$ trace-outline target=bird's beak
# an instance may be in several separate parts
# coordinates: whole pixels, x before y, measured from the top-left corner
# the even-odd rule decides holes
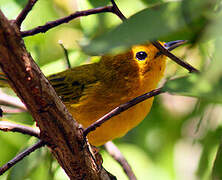
[[[164,42],[164,47],[170,51],[186,43],[188,41],[184,40],[175,40],[177,41],[172,41],[165,43]]]
[[[165,43],[164,42],[164,47],[170,51],[186,43],[188,41],[186,40],[175,40],[177,41],[172,41]],[[162,54],[160,50],[156,55],[155,58],[156,58]]]

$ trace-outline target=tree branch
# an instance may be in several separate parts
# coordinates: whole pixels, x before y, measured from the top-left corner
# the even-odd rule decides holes
[[[129,178],[131,180],[136,180],[136,178],[130,166],[124,157],[114,143],[110,141],[111,142],[107,142],[104,146],[106,150],[121,166],[124,170],[124,171]],[[0,130],[8,132],[17,132],[28,135],[33,136],[39,138],[40,131],[30,127],[13,123],[6,121],[0,121]],[[14,166],[18,161],[17,161],[12,164],[11,161],[4,165],[5,167],[4,169],[2,166],[2,174],[8,170],[8,168],[7,168],[9,163],[11,165],[10,167]],[[16,157],[12,159],[18,159],[18,157]],[[1,167],[0,169],[0,174],[1,172]],[[33,151],[37,149],[33,149]],[[25,157],[24,155],[23,159]],[[24,154],[26,153],[21,153]],[[28,155],[27,153],[26,155]],[[21,156],[20,154],[19,156]]]
[[[71,20],[79,17],[106,12],[110,12],[115,14],[124,21],[126,18],[121,12],[113,0],[111,0],[112,6],[101,7],[88,10],[75,12],[69,16],[53,21],[49,22],[42,26],[39,26],[31,30],[21,32],[20,37],[19,31],[13,22],[9,23],[2,13],[0,11],[0,66],[9,78],[9,82],[16,92],[26,105],[36,121],[41,130],[41,137],[44,141],[39,142],[40,145],[36,144],[36,147],[43,146],[43,142],[48,142],[52,152],[71,179],[98,179],[104,178],[104,176],[110,176],[103,172],[105,171],[99,169],[91,155],[88,146],[87,148],[81,133],[85,136],[90,132],[94,130],[112,117],[149,98],[164,92],[161,88],[154,90],[136,98],[116,108],[98,120],[82,132],[77,123],[72,118],[50,85],[34,62],[31,57],[26,51],[21,37],[24,37],[45,32],[52,28],[64,23],[67,23]],[[153,45],[159,49],[164,54],[169,57],[177,63],[192,72],[198,72],[198,70],[181,60],[166,49],[157,42],[153,42]],[[37,0],[29,0],[29,2],[17,18],[15,22],[19,28]],[[38,137],[36,132],[32,132],[32,130],[24,129],[24,127],[16,127],[11,124],[6,124],[1,130],[1,122],[0,124],[0,130],[20,132]],[[127,163],[126,165],[122,160],[122,158],[118,153],[113,155],[122,166],[130,178],[136,179],[135,175],[131,173]],[[14,164],[26,156],[19,155],[0,169],[0,173]],[[18,67],[18,71],[13,73],[12,65]],[[25,151],[25,154],[29,154],[33,151]]]
[[[123,104],[117,107],[99,119],[88,127],[84,129],[83,133],[85,137],[87,136],[89,132],[93,131],[114,116],[115,116],[135,105],[147,99],[160,94],[165,92],[162,88],[158,88],[135,98],[130,101]]]
[[[28,135],[33,136],[39,138],[40,138],[40,131],[30,127],[17,124],[6,121],[0,121],[0,130],[8,132],[17,132]],[[15,156],[14,158],[1,167],[0,168],[0,175],[2,175],[4,173],[19,162],[20,161],[31,153],[47,144],[41,140],[32,146],[28,148],[24,151]]]
[[[13,166],[20,161],[25,157],[29,155],[31,153],[35,151],[35,150],[40,148],[44,146],[45,145],[47,144],[43,141],[41,140],[32,146],[28,148],[27,149],[16,156],[10,161],[6,163],[6,164],[1,167],[0,168],[0,176],[8,170]]]
[[[34,35],[40,33],[44,33],[53,28],[64,23],[67,23],[72,20],[79,17],[86,16],[94,14],[104,13],[106,12],[110,12],[118,16],[122,21],[126,20],[126,18],[119,9],[114,0],[111,0],[112,6],[107,6],[90,9],[88,10],[78,11],[68,16],[58,19],[54,21],[47,22],[45,25],[39,26],[30,30],[24,31],[21,32],[22,37],[24,37]]]
[[[126,174],[130,180],[135,180],[137,179],[131,168],[129,164],[125,158],[120,151],[115,145],[112,141],[108,141],[110,142],[107,142],[104,146],[107,152],[120,164]]]
[[[0,90],[0,104],[2,105],[11,106],[19,109],[23,111],[27,111],[27,110],[24,104],[16,97],[11,96],[4,93]]]
[[[114,0],[111,0],[112,6],[112,12],[115,14],[123,21],[127,20],[127,19],[122,13],[119,9]]]
[[[20,27],[22,23],[25,19],[29,12],[30,12],[37,1],[38,0],[29,0],[26,6],[25,7],[17,17],[15,21],[15,22],[19,28],[20,28]]]
[[[0,121],[0,130],[3,131],[9,132],[7,131],[13,132],[17,132],[28,135],[33,136],[39,138],[40,138],[40,131],[38,130],[27,126],[21,125],[14,123],[6,121]]]
[[[86,16],[94,14],[102,13],[107,12],[113,12],[113,7],[111,6],[107,6],[103,7],[100,7],[92,9],[80,11],[78,11],[68,16],[58,19],[54,21],[47,22],[45,25],[39,26],[30,30],[24,31],[21,32],[22,37],[24,37],[34,35],[40,33],[44,33],[49,30],[55,27],[64,23],[67,23],[72,20],[79,17]]]
[[[22,100],[37,123],[41,131],[40,136],[43,141],[47,143],[47,145],[51,150],[53,155],[58,161],[69,177],[71,179],[100,179],[109,178],[110,176],[106,173],[104,169],[99,169],[87,145],[86,144],[82,135],[82,130],[76,121],[74,121],[72,117],[48,81],[35,63],[30,55],[26,50],[17,25],[12,21],[7,20],[0,10],[0,67],[7,76],[10,84],[18,96]]]
[[[161,53],[167,56],[175,62],[186,69],[191,73],[196,72],[194,73],[198,73],[200,71],[198,70],[186,62],[183,61],[179,58],[173,54],[167,49],[161,45],[158,41],[153,41],[152,43],[155,47],[161,51]]]
[[[18,108],[8,107],[10,106],[3,106],[5,105],[1,106],[2,110],[4,114],[14,114],[24,112],[24,111]]]

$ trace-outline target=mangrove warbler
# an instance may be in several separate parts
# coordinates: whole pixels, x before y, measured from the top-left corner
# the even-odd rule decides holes
[[[98,119],[121,104],[126,102],[136,97],[152,90],[156,88],[164,72],[166,64],[166,56],[162,55],[152,44],[145,44],[143,45],[136,45],[126,52],[116,55],[104,55],[98,63],[84,65],[77,67],[49,76],[48,79],[74,118],[86,128]],[[153,97],[143,102],[138,104],[124,112],[112,118],[94,131],[89,133],[88,136],[89,141],[92,145],[99,146],[114,138],[121,137],[143,120],[149,112],[153,101]],[[174,41],[167,43],[162,43],[167,49],[180,43],[182,41]],[[1,72],[0,77],[0,84],[2,85],[6,84],[7,78]]]

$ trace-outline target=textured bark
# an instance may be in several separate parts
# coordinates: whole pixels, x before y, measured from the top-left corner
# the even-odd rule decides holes
[[[52,153],[69,177],[76,180],[81,179],[110,179],[108,173],[97,166],[91,153],[82,135],[82,130],[76,121],[75,122],[67,110],[64,105],[56,94],[54,90],[39,68],[32,59],[31,55],[27,52],[19,30],[14,22],[6,19],[0,10],[0,66],[9,79],[10,80],[10,84],[16,93],[24,103],[36,122],[38,127],[40,128],[40,135],[42,140],[46,142],[50,148]]]

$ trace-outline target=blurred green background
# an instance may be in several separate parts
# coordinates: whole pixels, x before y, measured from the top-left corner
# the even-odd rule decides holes
[[[220,156],[221,149],[220,145],[222,133],[222,91],[222,37],[221,33],[222,25],[221,21],[222,13],[221,9],[222,5],[221,0],[188,0],[176,1],[154,0],[139,0],[133,1],[115,0],[124,15],[130,18],[128,22],[122,23],[118,17],[110,13],[89,16],[76,19],[67,24],[61,25],[45,33],[24,38],[27,49],[46,75],[67,69],[63,50],[59,44],[59,40],[68,50],[72,67],[91,62],[97,61],[99,57],[94,55],[100,55],[105,52],[116,52],[137,43],[143,43],[150,40],[160,39],[164,41],[179,39],[187,39],[188,43],[174,51],[175,54],[199,69],[202,73],[198,75],[191,75],[184,69],[170,60],[168,62],[165,78],[160,84],[161,87],[166,82],[165,89],[170,92],[156,97],[151,111],[145,120],[124,137],[114,141],[131,165],[138,179],[143,180],[147,179],[156,180],[195,180],[222,179],[222,160]],[[29,156],[15,166],[9,171],[0,177],[0,180],[10,179],[21,180],[53,179],[58,180],[68,179],[63,171],[51,156],[47,148],[42,148]],[[43,0],[39,0],[22,25],[22,30],[27,30],[77,11],[106,5],[111,3],[107,0]],[[0,166],[12,159],[17,153],[36,142],[35,138],[16,133],[0,132]],[[0,8],[9,19],[15,19],[27,1],[23,0],[0,0]],[[5,113],[1,120],[12,121],[21,124],[35,126],[31,116],[27,113],[18,113],[5,106],[1,106]],[[104,159],[104,167],[119,179],[123,180],[127,178],[120,166],[101,148],[101,152]],[[0,93],[14,94],[3,89]]]

